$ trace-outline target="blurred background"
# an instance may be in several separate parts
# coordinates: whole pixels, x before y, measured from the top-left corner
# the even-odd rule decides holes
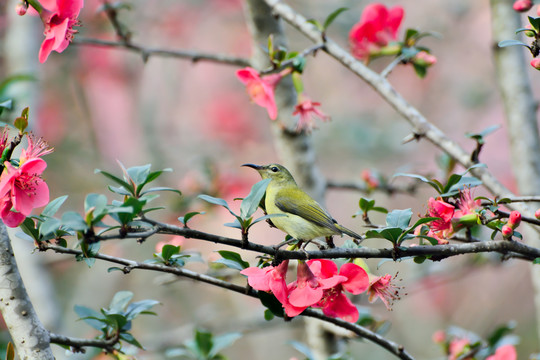
[[[11,121],[28,105],[32,132],[45,138],[56,151],[45,158],[49,166],[44,174],[53,198],[69,194],[62,210],[82,211],[87,193],[105,193],[111,202],[116,196],[106,191],[107,180],[93,171],[98,168],[121,175],[117,160],[127,166],[152,164],[153,169],[173,168],[158,181],[183,192],[183,197],[166,193],[156,202],[167,208],[152,216],[179,225],[177,218],[190,211],[207,211],[190,222],[191,228],[238,238],[240,233],[222,225],[232,220],[228,213],[195,198],[200,192],[230,200],[246,196],[258,175],[240,164],[277,162],[266,111],[250,102],[243,85],[236,79],[234,66],[151,56],[145,64],[140,55],[124,50],[72,44],[63,54],[53,53],[44,65],[37,58],[43,27],[38,17],[15,15],[15,0],[0,3],[0,80],[16,75],[30,75],[34,80],[12,83],[5,94],[16,100],[14,111],[2,119]],[[195,328],[206,329],[217,335],[238,330],[245,335],[223,352],[232,359],[288,359],[303,356],[287,342],[291,339],[306,342],[301,318],[286,324],[279,319],[264,321],[262,306],[255,300],[183,279],[139,271],[126,275],[106,270],[112,265],[99,262],[92,268],[65,255],[34,253],[32,244],[16,238],[12,239],[28,290],[41,317],[52,332],[81,337],[95,337],[94,330],[79,320],[73,309],[75,303],[97,309],[107,306],[114,293],[122,289],[135,292],[134,300],[155,299],[163,303],[155,308],[158,315],[137,318],[132,332],[148,351],[139,353],[139,359],[162,359],[164,349],[176,347],[192,337]],[[485,336],[501,324],[516,320],[520,360],[539,350],[534,319],[533,296],[527,263],[516,260],[501,263],[498,255],[468,255],[433,263],[367,261],[375,274],[399,273],[402,297],[389,312],[380,301],[369,305],[366,296],[357,296],[356,303],[378,319],[391,324],[386,337],[402,345],[418,359],[442,359],[442,352],[431,340],[432,333],[454,324]],[[406,10],[400,38],[407,27],[438,32],[442,38],[426,38],[423,42],[439,60],[422,80],[416,76],[411,66],[398,66],[388,78],[407,100],[454,140],[472,152],[476,144],[464,134],[479,132],[494,124],[502,127],[488,137],[479,159],[508,187],[516,191],[509,165],[508,145],[502,109],[493,73],[489,1],[388,1],[387,6],[401,5]],[[329,181],[361,181],[362,170],[373,170],[400,186],[411,181],[403,177],[390,179],[395,172],[409,172],[442,178],[440,150],[426,141],[401,144],[412,129],[362,81],[321,52],[307,60],[304,78],[306,92],[333,119],[312,133],[316,144],[318,166]],[[120,20],[129,27],[134,42],[149,48],[184,49],[249,58],[251,46],[241,0],[127,0],[133,9],[120,12]],[[349,29],[357,22],[367,1],[290,0],[289,4],[309,18],[323,19],[337,7],[349,7],[328,30],[329,37],[346,47]],[[217,259],[222,248],[199,240],[155,237],[140,245],[133,240],[112,241],[102,245],[102,252],[139,261],[151,258],[159,241],[179,241],[184,249],[199,250],[207,263]],[[356,231],[364,231],[361,219],[351,217],[358,209],[359,191],[330,190],[325,201],[330,212],[342,224]],[[97,0],[85,0],[78,37],[115,40],[115,35]],[[412,208],[415,214],[425,215],[428,197],[436,195],[429,186],[421,186],[415,195],[371,193],[367,196],[389,209]],[[369,342],[350,340],[349,351],[354,359],[393,359],[391,355]],[[284,234],[261,223],[252,230],[251,241],[267,244],[282,242]],[[312,44],[288,26],[290,50],[302,50]],[[209,271],[208,264],[190,263],[186,267],[202,272]],[[389,61],[380,58],[370,66],[381,71]],[[388,247],[380,240],[368,240],[365,246]],[[70,356],[71,359],[90,359],[92,353]],[[59,360],[66,357],[64,350],[54,346]],[[253,263],[255,254],[242,253],[243,257]],[[383,222],[385,217],[374,215],[372,222]],[[473,195],[485,195],[480,188]],[[533,83],[537,95],[540,84]],[[345,240],[334,239],[339,246]],[[232,281],[245,282],[236,276]]]

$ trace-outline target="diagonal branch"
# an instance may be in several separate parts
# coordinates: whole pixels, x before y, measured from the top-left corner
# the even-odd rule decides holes
[[[458,144],[445,135],[441,130],[431,123],[413,106],[395,90],[388,80],[373,71],[356,59],[346,50],[326,36],[324,51],[366,82],[378,93],[399,113],[410,123],[417,138],[424,137],[452,157],[466,169],[475,164],[471,159],[471,155]],[[295,11],[291,7],[279,0],[264,0],[272,9],[274,13],[282,18],[301,33],[316,43],[323,41],[322,33],[304,17]],[[479,167],[471,170],[474,175],[481,179],[483,183],[490,192],[501,197],[513,196],[512,192],[496,179],[487,169]],[[532,215],[527,207],[521,204],[511,205],[523,213]]]
[[[242,286],[234,284],[203,274],[186,269],[158,264],[149,264],[103,254],[96,254],[95,258],[125,266],[124,273],[128,273],[135,269],[155,271],[169,273],[209,284],[258,299],[258,291],[248,286]],[[343,320],[328,317],[312,309],[307,309],[300,315],[316,318],[344,328],[353,332],[359,336],[375,343],[379,345],[401,359],[410,360],[415,360],[412,356],[406,352],[403,346],[393,342],[366,328]],[[103,347],[103,342],[96,343],[92,340],[73,339],[57,335],[51,334],[51,342],[60,343],[72,346],[78,343],[81,346],[94,346]],[[78,255],[83,255],[83,251],[72,249],[68,249],[63,247],[48,245],[41,250],[52,250],[58,253]]]

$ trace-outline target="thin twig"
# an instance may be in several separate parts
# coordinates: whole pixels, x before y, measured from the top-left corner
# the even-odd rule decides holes
[[[72,347],[73,352],[85,353],[84,347],[92,347],[101,348],[106,350],[112,352],[114,346],[119,340],[118,336],[106,340],[94,339],[83,339],[70,337],[56,334],[52,333],[49,333],[50,338],[50,342],[55,344],[68,346]]]
[[[134,52],[140,54],[145,62],[151,56],[155,56],[188,59],[194,62],[205,61],[241,67],[250,66],[250,63],[248,59],[242,58],[219,54],[202,53],[197,51],[189,50],[178,50],[155,48],[146,47],[131,42],[129,43],[99,39],[81,38],[73,39],[73,44],[122,49]]]
[[[385,183],[373,188],[368,188],[365,182],[359,181],[339,182],[341,181],[328,180],[326,184],[327,189],[348,190],[352,190],[361,192],[366,193],[375,191],[380,192],[386,193],[390,195],[397,193],[409,194],[413,195],[416,191],[419,183],[412,183],[408,185],[404,186],[398,186]]]

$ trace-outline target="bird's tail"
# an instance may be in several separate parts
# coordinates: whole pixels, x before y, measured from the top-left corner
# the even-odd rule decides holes
[[[339,224],[335,224],[336,228],[340,230],[343,233],[355,239],[361,240],[365,239],[362,236],[347,228]]]

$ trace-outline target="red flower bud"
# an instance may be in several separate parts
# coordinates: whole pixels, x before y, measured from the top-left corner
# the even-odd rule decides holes
[[[510,214],[509,219],[507,225],[513,229],[517,228],[519,225],[521,221],[521,213],[517,211],[512,211]]]
[[[518,0],[514,2],[513,7],[514,10],[520,12],[525,12],[531,9],[533,5],[533,1],[531,0]]]
[[[509,226],[508,225],[504,225],[502,228],[502,231],[501,231],[504,238],[506,239],[510,238],[513,233],[513,229]]]
[[[531,64],[531,66],[538,70],[540,70],[540,58],[536,58],[532,60],[530,64]]]
[[[540,220],[540,209],[538,209],[537,211],[536,209],[535,216],[536,218]]]
[[[28,9],[28,7],[27,3],[19,3],[16,7],[16,11],[19,16],[21,16],[25,15]]]

